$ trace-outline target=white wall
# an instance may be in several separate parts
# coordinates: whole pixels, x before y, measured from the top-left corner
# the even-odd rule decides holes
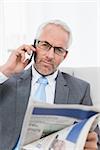
[[[97,43],[98,40],[100,35],[100,32],[98,24],[100,24],[99,13],[98,14],[100,3],[99,5],[99,0],[66,0],[57,0],[59,1],[51,0],[42,1],[36,0],[1,0],[0,3],[0,57],[0,63],[2,63],[6,60],[8,56],[8,52],[12,49],[14,49],[24,43],[33,43],[35,33],[37,28],[41,23],[50,19],[61,19],[68,23],[72,30],[73,34],[73,43],[71,47],[70,46],[70,51],[67,60],[61,65],[64,66],[76,67],[85,66],[100,66],[100,61],[99,42]]]

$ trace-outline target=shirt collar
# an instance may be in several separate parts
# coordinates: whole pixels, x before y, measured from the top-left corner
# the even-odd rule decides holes
[[[37,81],[41,76],[36,70],[32,64],[32,79],[34,81],[32,81],[34,85]]]
[[[33,83],[34,85],[41,76],[41,74],[39,74],[36,70],[32,64],[32,73]],[[52,82],[54,82],[56,78],[58,73],[58,68],[54,73],[46,77],[48,80],[48,82],[51,86]]]

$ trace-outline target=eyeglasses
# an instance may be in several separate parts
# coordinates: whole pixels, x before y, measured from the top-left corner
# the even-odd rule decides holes
[[[67,50],[61,47],[56,47],[52,46],[51,44],[46,41],[41,41],[37,39],[35,39],[34,44],[35,47],[38,48],[39,48],[45,51],[49,51],[52,47],[54,48],[54,53],[60,56],[64,56],[66,52],[67,54],[68,51]]]

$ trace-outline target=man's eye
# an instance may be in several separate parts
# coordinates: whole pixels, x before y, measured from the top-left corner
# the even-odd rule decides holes
[[[40,46],[45,48],[49,46],[47,43],[40,43]]]
[[[48,44],[46,43],[42,43],[42,46],[47,46],[48,48]]]
[[[64,51],[60,48],[55,48],[55,51],[61,53]]]

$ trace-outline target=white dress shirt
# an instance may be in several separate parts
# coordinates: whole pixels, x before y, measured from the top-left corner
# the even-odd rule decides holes
[[[58,72],[58,70],[53,74],[45,77],[48,79],[48,83],[46,87],[46,102],[49,103],[53,104],[54,102],[55,88],[56,80],[55,80],[57,76]],[[33,96],[34,98],[34,94],[38,86],[37,80],[42,76],[37,72],[33,66],[32,67],[32,78],[31,87],[30,98],[32,99]],[[0,71],[0,84],[1,84],[7,80],[9,78],[7,77],[2,73]]]
[[[7,80],[9,78],[7,77],[1,72],[0,73],[0,84],[1,84]]]
[[[45,90],[46,90],[46,102],[49,103],[53,104],[54,102],[55,88],[56,80],[55,80],[57,76],[58,72],[58,70],[53,74],[45,77],[48,79],[48,83]],[[33,97],[34,97],[34,94],[36,90],[38,87],[39,83],[37,83],[37,81],[41,76],[34,68],[32,65],[32,77],[31,88],[31,92],[30,96]]]

